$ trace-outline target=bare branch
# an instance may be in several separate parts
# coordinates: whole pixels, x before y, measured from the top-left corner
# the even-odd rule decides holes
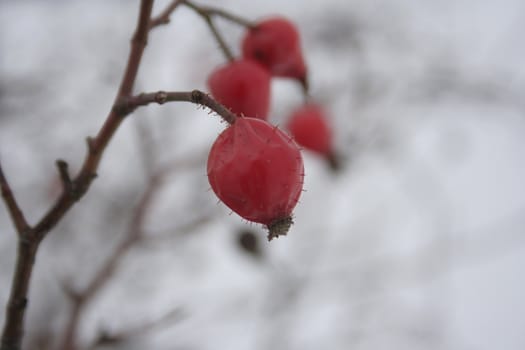
[[[204,15],[203,16],[203,17],[211,32],[218,44],[226,59],[231,62],[235,60],[234,54],[233,54],[231,50],[228,46],[220,33],[213,22],[210,16]]]
[[[217,8],[202,6],[198,5],[191,1],[185,0],[174,0],[157,16],[151,19],[150,24],[150,29],[162,25],[169,23],[171,15],[179,5],[184,5],[191,9],[203,18],[226,58],[230,61],[234,61],[234,55],[215,25],[212,18],[215,16],[221,17],[229,21],[248,28],[256,27],[252,22],[223,10]]]
[[[178,321],[183,317],[183,311],[178,307],[169,311],[164,315],[158,318],[133,327],[115,332],[101,331],[97,339],[92,344],[88,349],[95,349],[100,346],[120,343],[128,340],[131,338],[135,337],[162,327],[168,326]]]
[[[19,236],[17,256],[15,266],[15,271],[13,275],[13,280],[11,286],[10,294],[6,309],[6,316],[1,341],[0,350],[20,350],[21,344],[24,331],[23,326],[28,300],[27,299],[29,284],[33,269],[33,265],[39,244],[37,240],[26,238],[31,236],[25,235]]]
[[[2,168],[0,163],[0,183],[1,193],[5,204],[13,222],[19,236],[20,236],[30,228],[21,209],[20,208],[14,196],[10,186],[3,172]]]
[[[17,259],[6,314],[0,350],[19,350],[22,342],[24,317],[27,303],[27,297],[34,261],[39,244],[46,235],[59,221],[72,206],[79,199],[86,193],[96,175],[97,169],[104,151],[110,140],[123,120],[122,116],[112,110],[95,138],[88,138],[88,148],[83,165],[80,172],[74,179],[70,179],[63,162],[59,164],[59,170],[64,181],[72,186],[76,191],[69,191],[65,189],[55,203],[34,228],[29,228],[20,209],[15,201],[9,186],[2,172],[0,177],[3,196],[19,233],[19,241]],[[123,96],[127,96],[131,94],[148,36],[153,0],[142,0],[136,30],[134,34],[125,72],[122,79],[115,101]],[[20,232],[24,232],[23,236]]]
[[[150,30],[158,26],[168,24],[170,21],[170,17],[171,15],[175,10],[183,1],[179,0],[173,0],[159,15],[151,19],[149,24]]]
[[[212,11],[203,7],[197,5],[190,1],[183,0],[182,3],[193,10],[204,19],[209,28],[222,51],[228,61],[234,61],[234,56],[231,50],[228,46],[215,26],[212,20],[212,15],[216,13]]]
[[[152,132],[147,123],[146,119],[136,119],[136,128],[137,138],[139,143],[140,159],[141,157],[143,171],[147,178],[153,176],[153,171],[156,167],[156,159],[155,155],[157,151],[157,146],[153,138]]]
[[[230,124],[234,123],[237,117],[234,113],[207,94],[198,90],[194,90],[190,92],[170,92],[162,91],[146,93],[142,93],[138,95],[127,97],[122,97],[115,106],[114,109],[121,111],[125,111],[129,113],[139,107],[154,103],[162,105],[167,102],[189,102],[205,106],[220,115],[224,120]]]
[[[20,350],[23,332],[23,325],[30,279],[36,254],[40,243],[51,229],[56,225],[78,200],[84,196],[96,175],[103,154],[114,134],[126,116],[138,107],[153,103],[160,104],[171,101],[186,101],[206,106],[217,113],[230,124],[235,123],[236,117],[232,112],[204,93],[198,90],[184,93],[167,93],[161,92],[132,96],[133,88],[147,42],[150,29],[169,20],[169,16],[182,1],[173,1],[159,17],[151,19],[153,0],[141,0],[137,24],[131,43],[131,47],[126,66],[115,100],[114,105],[96,136],[87,138],[87,150],[81,169],[75,177],[70,176],[66,162],[59,160],[57,165],[64,188],[60,196],[48,211],[32,229],[28,224],[13,195],[9,185],[0,167],[0,182],[2,195],[19,235],[18,253],[2,336],[1,350]],[[83,293],[75,294],[77,298],[71,315],[72,325],[77,324],[86,300],[92,297],[107,280],[113,271],[119,259],[141,235],[139,230],[135,229],[116,249],[115,255],[109,259]],[[193,4],[195,10],[204,17],[226,55],[232,57],[210,19],[210,15],[218,15],[238,23],[242,22],[222,12],[209,9],[198,10]],[[69,349],[74,349],[74,340],[68,340],[67,335],[63,344]],[[136,220],[142,220],[139,214]],[[73,326],[71,335],[77,326]],[[183,2],[191,7],[188,1]]]
[[[255,27],[255,24],[253,22],[236,15],[234,15],[228,12],[218,8],[208,7],[202,6],[198,6],[191,1],[185,0],[181,1],[186,5],[194,9],[198,12],[205,13],[209,17],[214,16],[218,16],[223,18],[229,21],[240,25],[249,28]]]
[[[124,238],[117,245],[106,260],[100,267],[88,284],[82,291],[71,291],[71,288],[66,288],[67,294],[71,297],[72,307],[64,332],[61,349],[75,349],[76,335],[79,323],[84,309],[102,289],[112,277],[120,262],[130,249],[142,239],[143,235],[143,223],[156,196],[161,188],[161,178],[157,177],[151,177],[147,187],[142,197],[133,212],[133,214]]]
[[[207,213],[194,218],[194,219],[180,225],[152,232],[148,232],[144,234],[144,239],[139,243],[146,244],[151,244],[165,241],[176,236],[179,237],[185,234],[189,233],[194,232],[199,228],[211,222],[214,218],[214,213]]]

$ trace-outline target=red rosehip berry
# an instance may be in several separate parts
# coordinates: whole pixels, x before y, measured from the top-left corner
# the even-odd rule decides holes
[[[300,80],[306,87],[306,68],[302,53],[299,35],[297,30],[293,23],[284,18],[278,17],[274,17],[262,21],[258,23],[246,33],[242,42],[242,47],[243,57],[256,60],[268,68],[274,76],[294,78]]]
[[[233,211],[247,220],[265,225],[269,229],[268,240],[286,234],[292,222],[291,214],[300,196],[302,189],[304,172],[303,163],[300,151],[292,138],[276,127],[263,120],[253,118],[241,117],[221,133],[213,145],[209,154],[207,165],[208,177],[211,187],[220,200]]]
[[[306,149],[316,152],[324,156],[329,156],[332,152],[332,131],[327,119],[324,110],[319,106],[311,103],[302,106],[294,111],[291,115],[287,124],[287,128],[292,136],[298,144]]]
[[[270,103],[270,75],[266,69],[256,62],[250,60],[243,59],[231,62],[215,70],[209,77],[207,82],[213,97],[230,109],[233,113],[255,118],[266,119],[268,114]]]

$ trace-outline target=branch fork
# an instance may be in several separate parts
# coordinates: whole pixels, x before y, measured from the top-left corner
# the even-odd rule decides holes
[[[217,9],[198,6],[188,0],[174,0],[159,16],[152,18],[153,0],[141,0],[137,24],[132,40],[126,67],[113,105],[104,123],[96,136],[87,138],[87,151],[81,169],[75,177],[71,176],[67,162],[61,159],[57,160],[56,164],[63,188],[62,193],[44,216],[34,226],[30,226],[17,202],[0,166],[0,188],[2,197],[18,234],[18,250],[10,293],[1,340],[0,350],[20,350],[24,331],[23,327],[30,281],[34,262],[39,245],[49,232],[87,191],[96,175],[103,154],[114,134],[124,119],[137,108],[151,103],[162,104],[173,101],[185,101],[208,107],[232,125],[238,117],[228,109],[202,91],[196,90],[189,92],[170,92],[160,91],[133,95],[134,85],[150,30],[155,27],[169,22],[170,15],[181,4],[191,8],[204,18],[226,57],[231,60],[233,56],[212,22],[211,17],[218,16],[247,27],[253,26],[250,22]],[[76,295],[78,305],[83,305],[82,296]],[[72,291],[71,297],[79,293]],[[90,294],[91,289],[84,292]],[[69,344],[67,338],[64,344]]]

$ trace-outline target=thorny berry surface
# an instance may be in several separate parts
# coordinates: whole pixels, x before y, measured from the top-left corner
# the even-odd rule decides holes
[[[247,220],[265,225],[269,229],[268,240],[286,234],[292,222],[291,216],[302,191],[304,171],[302,158],[299,148],[289,136],[278,128],[263,120],[252,118],[238,118],[234,123],[222,132],[214,143],[209,154],[207,165],[209,183],[220,200],[233,211]]]

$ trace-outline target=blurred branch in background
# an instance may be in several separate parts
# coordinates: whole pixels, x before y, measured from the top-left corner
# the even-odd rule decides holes
[[[109,331],[105,330],[100,332],[100,334],[86,350],[93,350],[99,348],[99,347],[119,345],[133,340],[133,338],[141,336],[148,332],[153,331],[162,327],[170,326],[179,321],[184,317],[182,312],[179,308],[175,308],[159,318],[143,324],[137,325],[131,328],[125,329],[118,331]]]
[[[69,285],[64,285],[64,290],[71,302],[71,310],[62,335],[62,343],[58,349],[71,350],[78,348],[78,329],[81,324],[83,313],[95,297],[99,294],[114,275],[120,263],[129,250],[139,245],[145,240],[151,239],[158,236],[146,231],[145,222],[151,213],[159,195],[164,190],[164,186],[168,180],[173,181],[173,177],[179,172],[195,165],[200,159],[192,155],[185,159],[179,159],[161,167],[157,160],[160,150],[151,136],[151,132],[145,122],[137,122],[137,127],[139,146],[143,167],[143,171],[147,177],[147,181],[143,193],[131,213],[129,223],[126,232],[86,286],[79,290]],[[127,330],[115,333],[102,332],[100,337],[95,342],[93,346],[121,342],[132,336],[157,327],[179,316],[179,307],[158,320]],[[197,230],[199,226],[208,222],[209,218],[204,212],[189,222],[177,226],[172,230],[171,234]]]

